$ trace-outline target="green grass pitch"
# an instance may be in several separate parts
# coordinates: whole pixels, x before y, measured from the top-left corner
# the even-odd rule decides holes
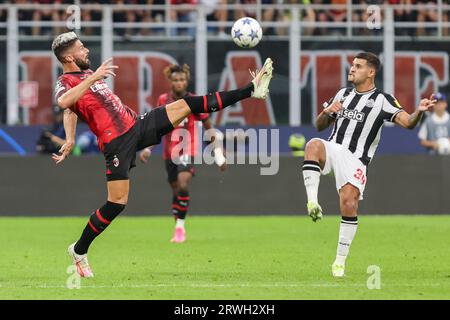
[[[140,218],[121,216],[90,246],[89,259],[95,275],[94,279],[81,279],[81,289],[68,289],[65,285],[70,274],[65,272],[71,263],[65,248],[78,237],[88,218],[0,218],[0,299],[178,299],[182,300],[213,299],[287,299],[291,300],[310,299],[450,299],[450,216],[360,216],[360,225],[347,262],[346,277],[339,280],[332,278],[330,265],[334,261],[340,217],[327,215],[322,222],[313,223],[306,217],[272,216],[234,217],[192,217],[187,222],[188,241],[182,245],[169,243],[173,226],[172,217]],[[371,264],[380,267],[380,289],[369,289],[367,283],[374,275],[366,271]]]

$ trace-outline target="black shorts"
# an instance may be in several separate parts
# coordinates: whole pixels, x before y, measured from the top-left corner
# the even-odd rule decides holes
[[[173,126],[169,120],[167,114],[165,107],[159,107],[139,116],[138,117],[135,124],[125,133],[106,144],[103,151],[106,163],[107,171],[106,173],[107,181],[121,180],[125,180],[129,179],[129,172],[131,168],[135,167],[136,153],[143,148],[160,143],[162,136],[173,130]]]
[[[172,183],[178,180],[178,174],[181,172],[190,172],[193,176],[195,175],[195,171],[193,163],[192,164],[193,159],[191,157],[188,163],[181,161],[180,165],[173,162],[173,161],[169,159],[165,160],[165,165],[167,173],[168,181],[170,183]]]

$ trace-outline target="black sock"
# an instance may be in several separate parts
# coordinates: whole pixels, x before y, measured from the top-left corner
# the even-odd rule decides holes
[[[107,203],[99,209],[98,209],[91,215],[87,225],[83,231],[81,236],[75,245],[74,249],[75,253],[79,254],[83,254],[87,253],[89,247],[93,240],[102,232],[103,232],[112,221],[125,207],[125,205],[111,202],[107,201]]]
[[[252,92],[254,88],[253,83],[249,83],[246,87],[235,90],[219,92],[211,93],[207,95],[201,96],[191,96],[183,98],[186,102],[190,108],[193,114],[204,113],[210,113],[214,112],[219,111],[228,106],[232,105],[241,100],[251,97]]]
[[[172,212],[176,219],[185,219],[189,206],[189,199],[190,201],[189,192],[187,191],[179,191],[173,198],[172,208]]]

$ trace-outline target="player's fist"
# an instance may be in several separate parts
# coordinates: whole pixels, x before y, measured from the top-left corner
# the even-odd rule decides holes
[[[342,109],[343,107],[341,102],[337,101],[335,101],[324,109],[324,113],[328,115],[335,113],[339,113]]]
[[[144,149],[140,152],[139,159],[140,157],[140,159],[143,163],[147,163],[149,158],[151,154],[151,152],[150,148],[146,148]]]

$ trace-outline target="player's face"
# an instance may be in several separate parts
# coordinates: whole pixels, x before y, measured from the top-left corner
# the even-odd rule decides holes
[[[188,83],[186,74],[183,72],[173,72],[171,76],[171,87],[173,92],[177,95],[179,95],[185,93],[187,89]]]
[[[352,63],[348,76],[348,81],[356,85],[363,83],[372,75],[373,75],[373,68],[368,67],[367,61],[363,59],[355,58]]]
[[[77,40],[71,49],[70,55],[72,56],[73,60],[78,67],[82,70],[88,69],[90,66],[89,53],[89,49],[86,48],[80,40]]]

